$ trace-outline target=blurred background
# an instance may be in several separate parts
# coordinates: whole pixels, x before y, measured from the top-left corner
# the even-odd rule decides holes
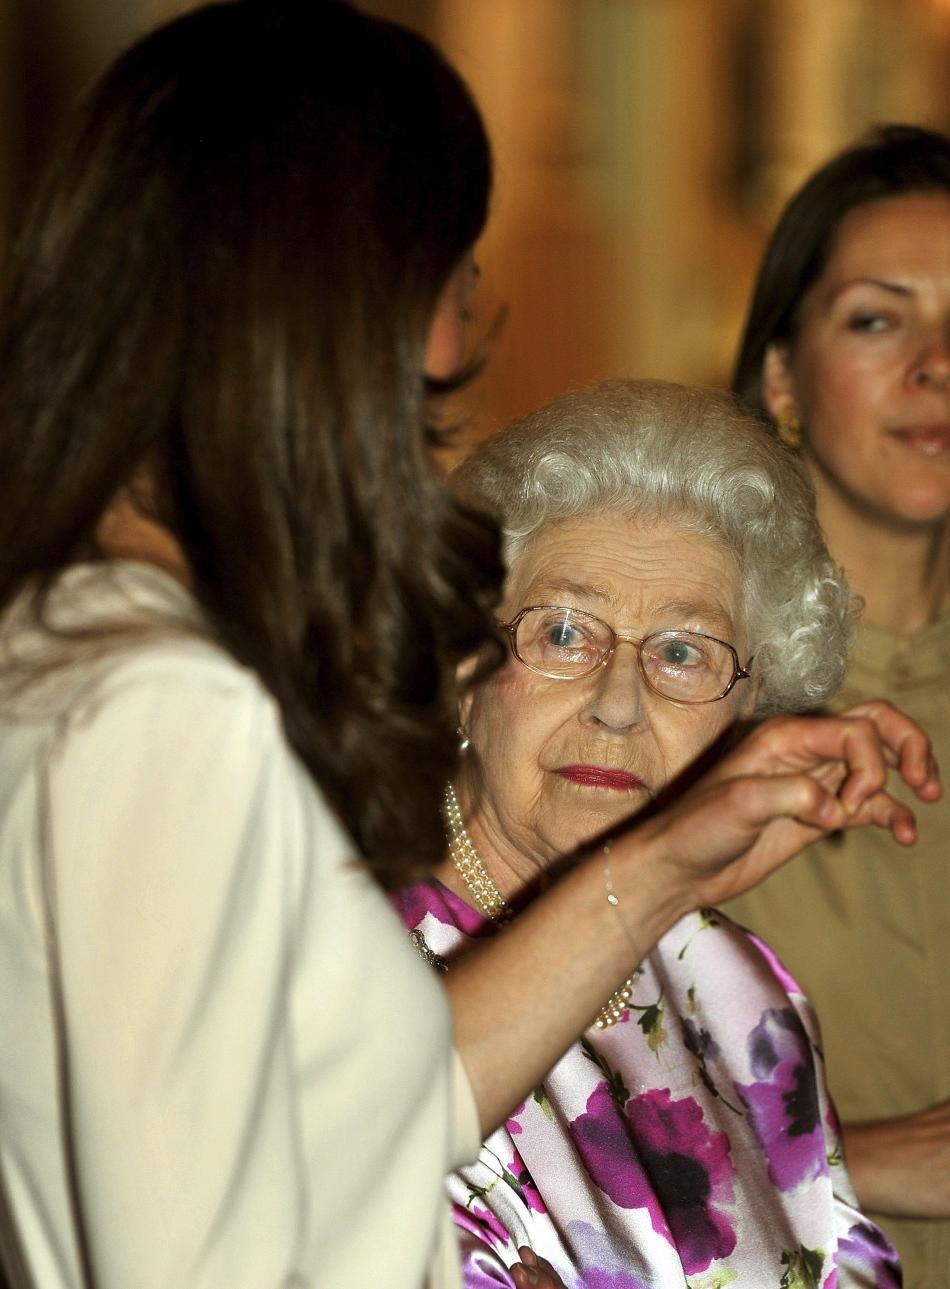
[[[708,384],[724,384],[763,240],[782,202],[811,168],[877,120],[907,120],[950,129],[950,0],[362,0],[362,7],[416,27],[441,45],[467,78],[486,115],[497,156],[496,194],[489,230],[479,251],[482,279],[476,303],[476,337],[505,305],[509,316],[483,377],[467,395],[468,435],[477,438],[567,387],[613,375],[648,375]],[[63,114],[83,87],[121,47],[159,20],[194,6],[177,0],[0,0],[0,255]]]

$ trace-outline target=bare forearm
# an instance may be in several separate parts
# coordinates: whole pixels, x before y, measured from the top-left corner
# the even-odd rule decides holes
[[[881,1121],[845,1124],[843,1130],[848,1167],[861,1206],[869,1211],[897,1217],[950,1218],[950,1101],[913,1114]]]
[[[613,878],[622,900],[616,908],[607,902],[603,858],[599,852],[570,873],[499,935],[454,963],[446,978],[454,1015],[455,1039],[473,1086],[485,1135],[496,1128],[519,1102],[537,1086],[554,1063],[590,1023],[600,1007],[687,907],[651,880],[647,860],[629,862],[623,876]]]

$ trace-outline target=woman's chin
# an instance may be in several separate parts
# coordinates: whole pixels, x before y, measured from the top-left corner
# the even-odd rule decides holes
[[[540,830],[552,848],[562,854],[570,853],[595,841],[606,831],[635,815],[649,803],[650,795],[644,788],[636,791],[614,792],[603,790],[590,790],[570,795],[569,800],[550,813]]]

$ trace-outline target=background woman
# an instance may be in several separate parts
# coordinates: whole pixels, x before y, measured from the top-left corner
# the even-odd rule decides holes
[[[512,647],[508,665],[462,699],[460,724],[469,747],[445,801],[451,855],[434,880],[393,896],[408,926],[443,963],[488,937],[525,905],[565,859],[639,809],[684,793],[698,757],[751,715],[812,705],[833,692],[844,673],[850,597],[820,539],[810,486],[788,455],[726,397],[659,383],[616,382],[561,398],[485,444],[452,478],[462,495],[502,515],[509,569],[501,614]],[[856,1210],[824,1078],[817,1025],[807,1001],[768,949],[713,909],[679,920],[614,995],[603,998],[594,1024],[450,1185],[464,1241],[466,1285],[511,1284],[505,1269],[526,1243],[550,1259],[567,1285],[640,1289],[649,1284],[720,1283],[759,1289],[782,1284],[897,1285],[896,1257],[883,1235]]]
[[[881,732],[868,727],[858,748],[834,721],[828,747],[788,733],[800,756],[767,782],[723,781],[618,849],[615,878],[626,920],[605,901],[601,860],[592,858],[484,961],[457,975],[454,1060],[445,998],[412,953],[372,878],[391,883],[427,868],[441,851],[440,784],[454,761],[453,665],[483,641],[500,576],[495,531],[445,496],[426,453],[426,378],[456,369],[471,247],[485,217],[490,165],[483,128],[465,87],[426,42],[337,1],[249,0],[197,9],[135,46],[103,79],[64,145],[11,266],[0,343],[0,978],[1,1259],[21,1283],[101,1289],[307,1283],[409,1289],[458,1279],[441,1197],[441,1174],[471,1153],[579,1030],[598,997],[633,969],[624,926],[645,945],[712,887],[741,888],[801,845],[785,816],[882,824],[912,839],[912,817],[882,790]],[[550,1005],[531,1021],[516,996],[500,1011],[501,1040],[485,1041],[484,998],[498,1010],[511,960],[546,962]],[[640,873],[647,863],[676,874],[674,900],[652,896]],[[922,735],[904,765],[923,792],[931,774]],[[839,797],[821,774],[843,753],[851,771]],[[573,955],[560,951],[574,923]]]
[[[761,266],[736,367],[734,387],[748,405],[771,416],[780,436],[798,452],[816,488],[818,515],[832,553],[866,604],[848,677],[837,702],[848,705],[881,694],[921,721],[941,753],[950,749],[950,139],[921,128],[892,125],[831,160],[792,198],[775,231]],[[922,821],[920,846],[899,863],[887,837],[833,837],[729,910],[773,943],[815,1001],[823,1023],[831,1087],[844,1119],[866,1122],[847,1131],[849,1164],[864,1205],[883,1214],[904,1259],[911,1289],[944,1287],[950,1258],[950,1107],[941,1101],[950,1095],[950,901],[947,895],[948,813],[943,807]]]

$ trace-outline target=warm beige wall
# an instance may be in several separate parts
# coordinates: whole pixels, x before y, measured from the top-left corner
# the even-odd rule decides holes
[[[613,320],[608,216],[598,195],[606,179],[601,112],[588,91],[587,4],[552,4],[550,0],[479,0],[479,4],[443,4],[436,34],[471,83],[484,110],[496,153],[496,187],[490,225],[480,255],[484,271],[481,310],[489,318],[501,304],[509,310],[508,322],[485,379],[484,417],[491,425],[530,408],[566,386],[606,373]]]
[[[438,19],[430,28],[466,73],[487,115],[498,155],[498,199],[485,246],[487,303],[507,298],[513,310],[502,350],[486,375],[479,425],[489,429],[569,384],[616,374],[644,374],[709,383],[726,382],[757,260],[777,208],[806,173],[876,120],[905,118],[950,128],[950,0],[527,0],[437,0]]]
[[[415,25],[441,43],[469,80],[486,114],[497,156],[497,189],[491,223],[483,247],[482,318],[488,320],[502,302],[511,309],[508,324],[472,405],[476,431],[484,432],[569,385],[617,374],[647,374],[710,382],[725,380],[756,258],[778,204],[809,169],[874,119],[917,119],[950,128],[950,0],[360,0],[366,8]],[[0,248],[25,178],[32,174],[65,103],[125,42],[159,18],[192,7],[194,0],[0,0]]]

